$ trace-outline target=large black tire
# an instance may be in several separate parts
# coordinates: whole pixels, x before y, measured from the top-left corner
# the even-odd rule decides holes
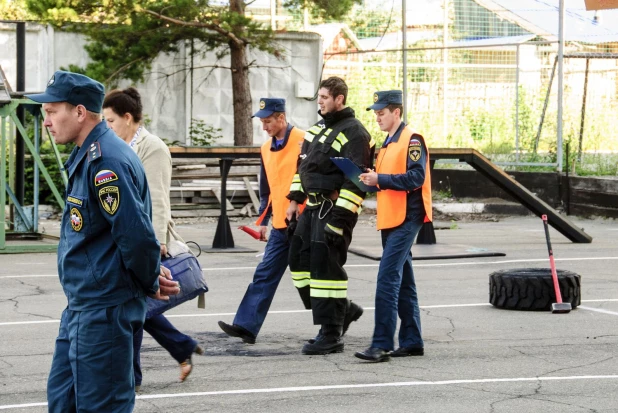
[[[551,305],[556,302],[551,270],[542,268],[525,268],[497,271],[489,275],[489,287],[490,303],[497,307],[506,309],[536,311],[546,311],[551,310]],[[581,296],[580,292],[581,278],[578,274],[563,270],[557,270],[558,279],[563,302],[570,303],[573,309],[581,304]]]

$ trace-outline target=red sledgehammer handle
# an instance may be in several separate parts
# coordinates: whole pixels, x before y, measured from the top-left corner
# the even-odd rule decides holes
[[[547,244],[549,255],[550,265],[556,298],[558,304],[562,303],[562,299],[561,295],[555,263],[552,249],[550,239],[548,224],[548,220],[547,215],[543,214],[542,218],[544,225],[545,232]]]

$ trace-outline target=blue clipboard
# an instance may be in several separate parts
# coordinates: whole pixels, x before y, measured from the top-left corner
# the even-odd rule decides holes
[[[359,175],[364,172],[353,162],[350,159],[341,157],[330,157],[331,161],[338,167],[342,170],[346,177],[356,185],[360,189],[365,192],[376,192],[381,190],[376,186],[369,186],[364,184],[359,178]]]

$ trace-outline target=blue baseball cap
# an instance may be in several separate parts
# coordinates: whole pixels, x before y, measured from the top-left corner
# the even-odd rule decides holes
[[[251,117],[265,118],[272,115],[275,112],[285,112],[285,99],[279,98],[260,98],[259,110]]]
[[[379,91],[374,94],[374,104],[367,108],[366,111],[373,110],[381,110],[391,104],[397,104],[401,105],[403,101],[403,94],[401,90],[390,90],[386,91]]]
[[[101,113],[103,101],[105,96],[105,89],[102,84],[84,75],[70,72],[60,71],[56,71],[48,82],[45,93],[26,95],[26,97],[38,103],[44,103],[67,102],[75,106],[82,105],[90,112]]]

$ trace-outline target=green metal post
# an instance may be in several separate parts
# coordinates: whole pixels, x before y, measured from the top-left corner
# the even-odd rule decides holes
[[[6,189],[5,191],[6,183],[6,138],[7,124],[5,116],[1,116],[0,126],[1,130],[0,149],[0,250],[5,249],[5,239],[6,233],[5,229],[6,219],[5,215],[6,199]]]
[[[38,223],[39,201],[39,196],[36,195],[40,193],[39,192],[40,179],[38,166],[35,162],[33,169],[33,189],[34,193],[33,202],[33,217],[32,224],[33,232],[38,233]],[[40,156],[40,118],[37,113],[34,117],[35,124],[34,133],[34,144],[36,156]]]
[[[16,125],[22,135],[24,141],[33,157],[33,158],[38,165],[41,171],[61,208],[64,208],[64,200],[56,188],[51,177],[48,172],[40,157],[37,153],[31,141],[27,137],[26,132],[22,124],[18,120],[14,111],[11,111],[10,115],[13,121]]]
[[[64,169],[63,165],[64,163],[61,157],[57,146],[53,138],[47,129],[47,128],[43,127],[42,129],[46,134],[50,142],[53,149],[56,160],[58,164],[65,187],[68,185],[68,177],[67,173]],[[45,115],[44,111],[41,108],[41,118],[44,119]]]
[[[34,201],[34,215],[35,223],[38,216],[38,202],[39,182],[37,170],[42,173],[60,206],[64,209],[64,201],[42,161],[39,151],[42,133],[41,116],[37,111],[35,117],[35,131],[34,142],[27,137],[25,128],[16,115],[16,109],[23,104],[34,104],[29,99],[13,99],[8,103],[0,105],[0,126],[1,130],[0,149],[0,254],[14,253],[53,252],[57,251],[57,245],[49,244],[30,245],[26,244],[7,245],[6,240],[7,232],[5,228],[7,218],[5,211],[9,195],[13,200],[15,211],[19,214],[22,220],[27,227],[29,232],[37,232],[36,223],[30,224],[30,219],[24,215],[24,208],[15,196],[7,179],[7,172],[13,175],[14,163],[13,147],[15,135],[11,134],[16,128],[23,137],[23,141],[30,152],[35,162]],[[61,159],[54,142],[52,141],[56,158],[62,166]],[[10,173],[7,169],[7,145],[9,149],[8,160]],[[67,183],[65,172],[62,179]],[[8,131],[10,126],[12,130]]]

